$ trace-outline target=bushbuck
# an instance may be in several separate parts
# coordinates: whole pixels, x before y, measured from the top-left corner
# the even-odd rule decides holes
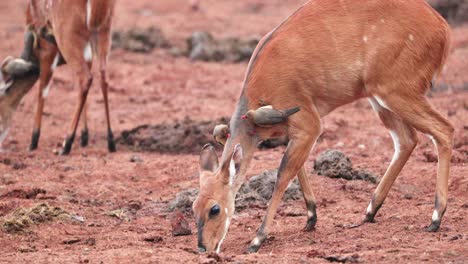
[[[116,149],[110,121],[108,98],[108,83],[106,77],[107,62],[111,41],[111,24],[116,0],[30,0],[27,7],[26,22],[29,29],[34,32],[39,44],[34,46],[33,54],[37,57],[40,67],[39,87],[37,99],[38,100],[30,149],[34,150],[38,147],[44,103],[45,99],[49,93],[51,77],[55,68],[62,63],[68,64],[74,73],[75,83],[79,90],[77,105],[60,154],[65,155],[70,153],[81,115],[83,126],[81,137],[81,145],[85,147],[88,143],[88,131],[86,117],[86,99],[93,80],[91,70],[93,58],[96,54],[99,70],[100,84],[103,94],[107,128],[108,150],[113,153]]]
[[[269,234],[273,219],[286,188],[294,177],[298,176],[308,212],[308,218],[305,230],[313,230],[317,220],[315,198],[304,165],[313,146],[321,133],[321,118],[336,108],[362,98],[367,98],[385,126],[389,130],[394,142],[395,153],[367,208],[363,222],[373,222],[393,183],[418,142],[416,131],[421,131],[432,138],[438,152],[437,187],[435,197],[435,208],[428,231],[437,231],[447,206],[448,179],[454,129],[450,123],[432,108],[424,94],[441,71],[450,49],[451,30],[445,20],[423,0],[402,1],[398,0],[373,1],[369,0],[322,0],[308,2],[262,39],[253,54],[244,79],[242,92],[229,125],[229,133],[217,133],[230,135],[226,139],[217,141],[226,142],[219,164],[214,148],[207,146],[202,149],[200,160],[200,192],[193,205],[198,227],[198,246],[200,251],[218,251],[227,232],[234,212],[235,197],[244,179],[258,142],[285,135],[289,137],[289,142],[279,167],[274,191],[263,221],[249,247],[247,252],[256,252]],[[248,112],[264,107],[281,111],[298,107],[298,112],[279,122],[255,124],[255,118],[245,118]]]
[[[0,70],[0,152],[2,149],[2,144],[8,133],[13,113],[24,96],[33,86],[39,77],[39,67],[31,59],[30,55],[32,55],[26,51],[31,51],[34,44],[34,37],[32,32],[28,31],[25,35],[25,51],[21,57],[16,59],[8,56],[1,64]]]

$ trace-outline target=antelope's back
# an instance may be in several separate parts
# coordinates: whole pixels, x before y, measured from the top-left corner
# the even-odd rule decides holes
[[[341,90],[351,86],[356,87],[349,90],[349,94],[360,93],[358,88],[375,81],[406,80],[413,78],[415,83],[424,80],[431,80],[440,70],[449,52],[450,40],[450,29],[446,21],[431,7],[423,0],[410,0],[406,1],[396,0],[323,0],[309,2],[291,16],[267,38],[263,40],[263,46],[257,48],[257,58],[253,58],[252,68],[249,83],[270,83],[264,86],[278,86],[278,81],[267,80],[268,76],[291,76],[299,79],[295,82],[314,87],[315,91],[304,91],[304,93],[330,93],[331,86]]]

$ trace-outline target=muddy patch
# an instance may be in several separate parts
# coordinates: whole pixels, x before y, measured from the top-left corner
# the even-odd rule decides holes
[[[223,147],[214,141],[212,135],[214,127],[219,124],[229,124],[229,118],[224,117],[209,121],[196,121],[187,117],[181,121],[176,121],[173,123],[164,123],[156,125],[141,125],[130,130],[124,130],[121,135],[116,141],[123,146],[129,147],[134,151],[143,151],[164,153],[173,154],[198,154],[203,146],[208,143],[212,143],[218,151],[222,151]],[[267,140],[262,142],[257,146],[261,149],[275,148],[279,146],[283,146],[287,144],[287,138]],[[137,162],[139,161],[131,159],[130,162]]]
[[[53,221],[57,219],[71,219],[71,215],[64,210],[58,207],[52,207],[47,204],[40,204],[30,208],[20,208],[15,211],[9,215],[5,216],[1,221],[1,225],[3,230],[8,233],[21,233],[27,230],[30,226],[41,224],[41,223]]]
[[[353,168],[351,160],[343,153],[337,150],[327,150],[319,155],[319,157],[315,160],[314,165],[314,171],[319,175],[320,175],[332,178],[342,178],[348,180],[363,180],[368,181],[373,183],[377,183],[378,177],[369,172],[362,170],[357,170]]]
[[[127,31],[117,31],[113,33],[112,38],[112,48],[121,48],[127,51],[139,53],[150,53],[156,48],[168,48],[171,46],[169,42],[164,35],[162,31],[158,28],[152,27],[147,28],[133,28]]]
[[[236,210],[239,211],[249,208],[255,207],[256,208],[266,208],[269,201],[272,195],[277,176],[277,170],[268,170],[270,171],[265,171],[258,175],[252,177],[242,185],[236,197]],[[192,188],[183,191],[177,194],[175,198],[168,203],[167,211],[181,211],[187,213],[191,213],[191,207],[198,194],[198,189]],[[297,178],[288,187],[283,197],[283,201],[297,200],[303,197]]]
[[[252,55],[259,41],[259,38],[241,39],[233,37],[222,39],[215,39],[211,33],[204,31],[199,31],[193,33],[187,40],[187,46],[188,50],[181,54],[188,56],[191,60],[210,61],[218,62],[220,61],[235,62],[248,61]]]
[[[173,123],[165,123],[157,125],[142,125],[130,130],[123,131],[117,142],[123,145],[129,146],[136,151],[146,151],[176,154],[198,154],[203,146],[207,143],[213,142],[212,133],[214,128],[217,124],[229,122],[226,118],[222,118],[212,121],[195,121],[189,118],[185,118],[184,120]],[[219,151],[222,147],[218,144],[212,144],[218,146]]]

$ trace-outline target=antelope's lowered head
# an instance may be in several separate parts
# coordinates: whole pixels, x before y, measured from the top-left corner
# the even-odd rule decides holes
[[[203,147],[200,157],[200,191],[198,196],[193,205],[193,210],[197,219],[198,235],[198,247],[200,252],[210,252],[214,251],[219,252],[222,243],[228,230],[230,222],[235,210],[235,199],[236,191],[233,183],[239,171],[241,162],[243,158],[243,152],[241,146],[237,145],[232,153],[230,161],[221,166],[218,165],[218,158],[215,150],[212,145],[208,144]]]

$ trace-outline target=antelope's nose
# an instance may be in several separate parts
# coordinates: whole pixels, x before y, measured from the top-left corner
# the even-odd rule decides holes
[[[205,253],[206,251],[206,247],[202,245],[200,245],[199,244],[198,249],[200,253]]]

